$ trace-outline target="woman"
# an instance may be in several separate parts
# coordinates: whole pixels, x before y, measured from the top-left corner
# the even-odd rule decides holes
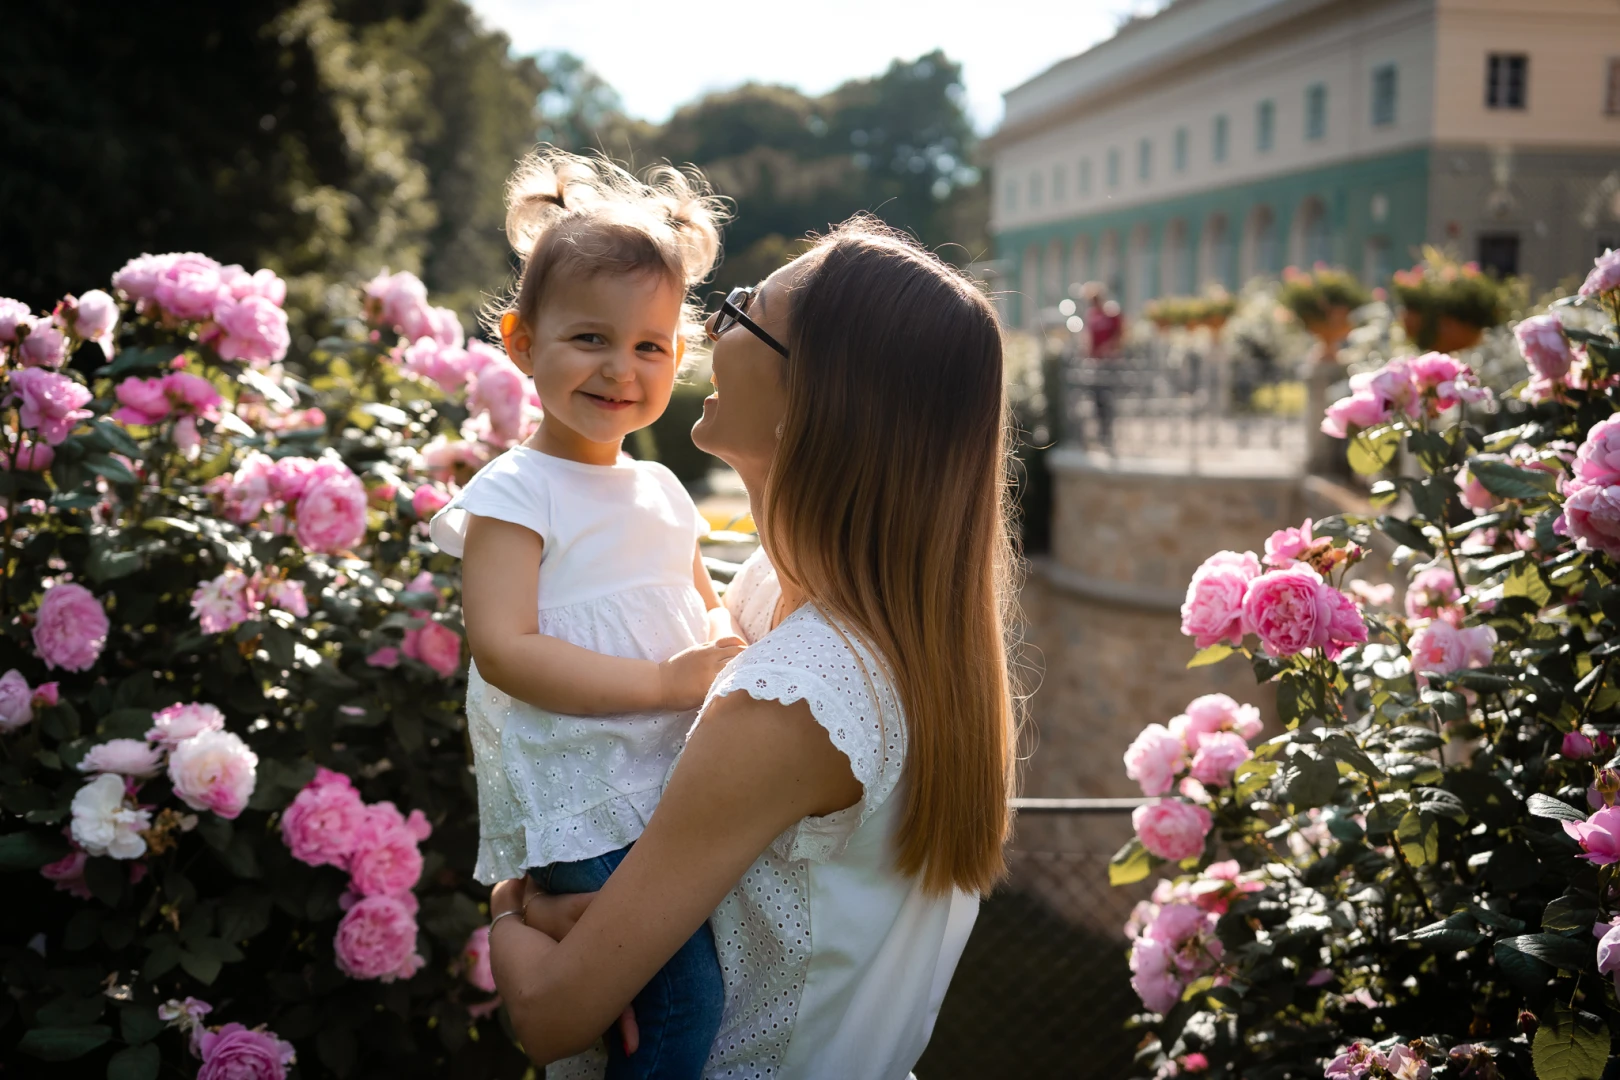
[[[1015,723],[1004,641],[1009,574],[1001,338],[993,307],[968,281],[908,240],[867,219],[848,222],[754,290],[736,290],[710,322],[716,394],[707,399],[693,441],[734,467],[748,489],[770,566],[752,565],[732,603],[753,643],[718,678],[646,830],[605,887],[589,901],[540,895],[522,881],[502,882],[492,898],[491,958],[497,983],[526,1052],[545,1063],[589,1048],[645,983],[707,918],[713,928],[727,987],[726,1017],[704,1073],[713,1077],[903,1079],[921,1053],[983,893],[1001,876],[1014,764]]]

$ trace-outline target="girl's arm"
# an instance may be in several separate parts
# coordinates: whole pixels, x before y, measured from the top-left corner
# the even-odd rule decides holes
[[[523,923],[521,918],[500,919],[491,931],[491,961],[495,979],[523,1048],[536,1063],[550,1062],[585,1049],[613,1024],[636,994],[702,924],[780,832],[804,817],[826,815],[856,803],[862,791],[846,757],[835,747],[803,701],[788,706],[754,699],[740,692],[712,702],[692,734],[647,829],[561,943]],[[490,909],[497,914],[522,907],[524,883],[516,880],[498,884]]]
[[[740,650],[739,644],[701,644],[662,662],[606,656],[539,633],[536,601],[542,539],[531,530],[506,521],[469,514],[463,554],[463,608],[468,640],[480,673],[489,683],[520,700],[559,713],[582,716],[694,708],[701,704],[720,667]]]
[[[694,584],[704,603],[707,612],[708,642],[726,641],[730,644],[742,645],[746,644],[736,631],[729,611],[723,604],[703,563],[700,543],[696,548],[694,560]]]

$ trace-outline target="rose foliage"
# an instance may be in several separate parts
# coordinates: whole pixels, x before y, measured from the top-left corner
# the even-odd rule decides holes
[[[412,274],[384,274],[354,293],[356,318],[313,312],[337,332],[291,356],[282,281],[268,269],[250,273],[194,253],[133,259],[111,282],[42,313],[0,298],[0,855],[9,912],[1,939],[0,1056],[10,1073],[118,1080],[516,1074],[524,1059],[497,1026],[487,959],[487,891],[471,880],[477,817],[461,712],[464,664],[455,564],[427,542],[425,521],[481,463],[533,428],[537,405],[500,352],[465,336],[453,312],[432,306]]]
[[[1182,625],[1198,649],[1193,667],[1241,655],[1274,691],[1283,733],[1265,740],[1254,710],[1222,695],[1196,700],[1181,717],[1147,726],[1124,757],[1127,771],[1155,801],[1135,811],[1136,835],[1109,867],[1116,885],[1164,875],[1129,923],[1132,981],[1147,1010],[1139,1065],[1146,1074],[1349,1080],[1526,1077],[1591,1080],[1620,1074],[1611,1041],[1620,1018],[1620,529],[1620,251],[1603,255],[1578,296],[1559,301],[1516,336],[1527,363],[1525,382],[1491,403],[1467,366],[1441,353],[1401,358],[1357,381],[1323,426],[1348,438],[1351,463],[1372,479],[1373,515],[1338,517],[1276,532],[1258,552],[1217,552],[1191,580]],[[1381,531],[1409,582],[1399,607],[1390,588],[1350,579]]]

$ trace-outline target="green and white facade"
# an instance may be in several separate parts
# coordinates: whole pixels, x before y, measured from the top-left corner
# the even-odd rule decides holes
[[[1422,243],[1441,243],[1546,287],[1586,268],[1605,245],[1620,247],[1620,3],[1596,0],[1179,0],[1157,16],[1129,25],[1113,38],[1006,93],[1006,120],[991,140],[994,191],[991,223],[1007,318],[1025,327],[1082,281],[1104,280],[1130,311],[1154,296],[1191,293],[1216,282],[1234,289],[1252,276],[1319,261],[1350,267],[1373,285],[1414,260]]]

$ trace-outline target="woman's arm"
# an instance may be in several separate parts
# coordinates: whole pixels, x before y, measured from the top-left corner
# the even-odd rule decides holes
[[[463,556],[463,608],[468,641],[482,677],[497,688],[537,707],[572,715],[605,715],[698,707],[722,665],[739,651],[737,644],[701,644],[660,662],[606,656],[539,633],[536,601],[542,540],[534,531],[509,522],[469,514]]]
[[[491,933],[491,962],[497,984],[524,1049],[537,1062],[549,1062],[586,1048],[609,1028],[629,1002],[708,917],[773,839],[801,818],[832,813],[855,803],[863,791],[844,755],[833,744],[802,701],[789,706],[755,700],[740,692],[712,703],[695,729],[645,832],[561,943],[513,918],[500,920]],[[500,884],[491,905],[496,914],[522,906],[522,882]]]

